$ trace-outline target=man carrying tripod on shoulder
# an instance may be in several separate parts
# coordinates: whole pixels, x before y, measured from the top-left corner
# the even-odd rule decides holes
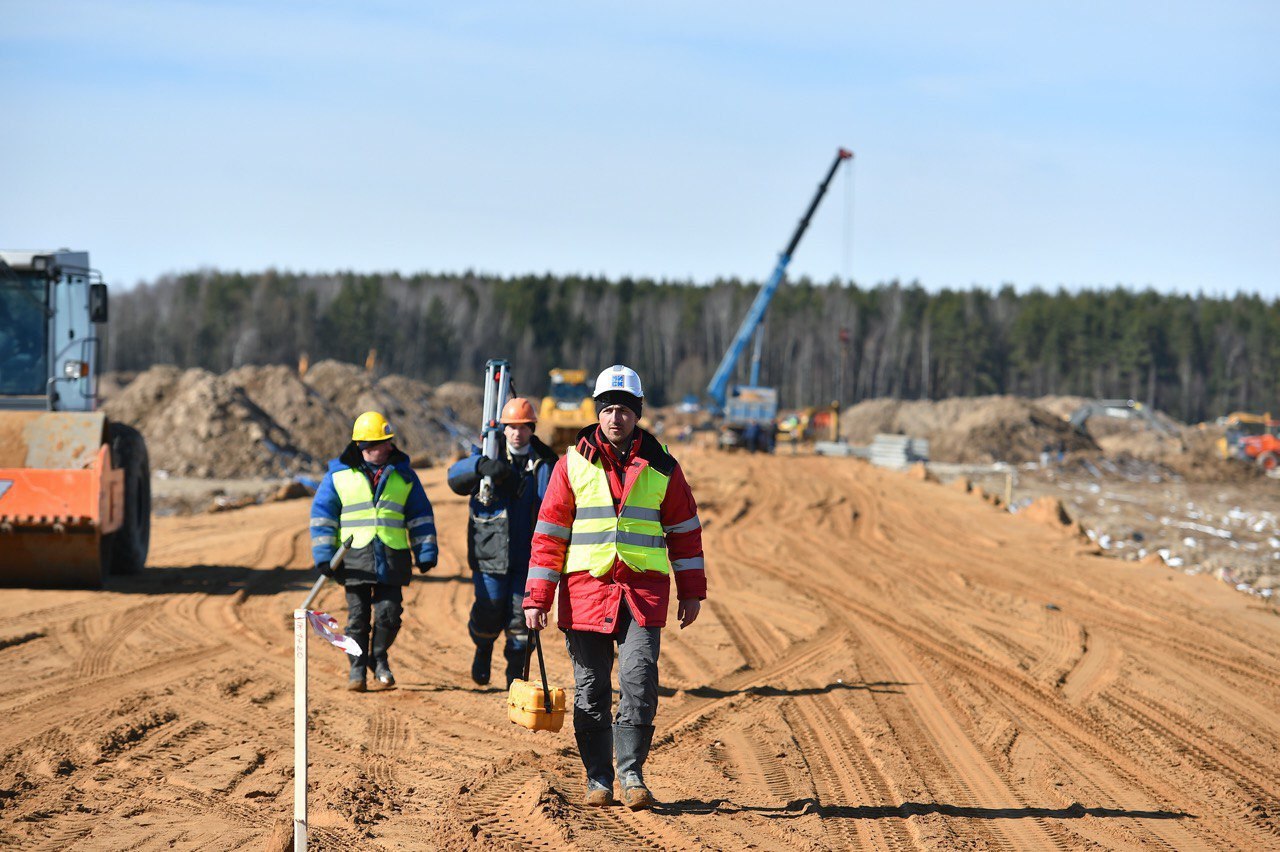
[[[479,686],[490,683],[492,654],[496,639],[505,631],[506,685],[521,675],[529,639],[521,607],[523,599],[534,527],[557,455],[533,434],[538,419],[532,403],[523,397],[512,397],[503,406],[500,419],[503,428],[497,458],[489,459],[473,446],[472,455],[453,464],[448,473],[448,485],[458,495],[469,495],[468,561],[473,574],[475,597],[467,626],[475,648],[470,678]],[[488,476],[493,484],[493,500],[486,505],[480,498],[481,481]]]

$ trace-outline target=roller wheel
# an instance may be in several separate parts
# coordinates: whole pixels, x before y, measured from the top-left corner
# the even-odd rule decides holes
[[[145,565],[149,547],[151,504],[149,458],[143,436],[135,428],[115,422],[108,424],[108,435],[114,467],[124,470],[124,516],[122,526],[109,537],[110,574],[127,574],[137,572]]]
[[[1266,471],[1271,471],[1280,466],[1280,457],[1274,451],[1267,451],[1260,454],[1256,460],[1259,467]]]

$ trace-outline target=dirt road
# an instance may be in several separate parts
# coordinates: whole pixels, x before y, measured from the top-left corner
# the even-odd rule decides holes
[[[662,805],[649,813],[579,807],[583,783],[571,732],[534,734],[506,722],[503,691],[470,684],[463,502],[446,491],[439,468],[424,474],[442,535],[442,565],[407,589],[406,624],[392,656],[401,687],[384,694],[346,694],[344,656],[312,639],[312,839],[320,849],[1257,849],[1280,847],[1280,620],[1272,608],[1209,578],[1095,556],[1060,530],[1002,512],[961,491],[844,460],[687,454],[683,460],[701,504],[712,598],[696,626],[664,632],[662,700],[648,778]],[[150,569],[101,593],[5,590],[0,645],[7,686],[0,698],[0,847],[26,849],[286,849],[291,811],[291,612],[309,583],[306,500],[156,522]],[[563,643],[548,642],[553,681],[570,684]],[[339,593],[330,585],[318,605],[344,618]]]

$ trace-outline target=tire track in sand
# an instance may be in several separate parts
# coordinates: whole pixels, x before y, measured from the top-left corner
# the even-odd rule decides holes
[[[926,632],[908,629],[870,608],[846,599],[843,605],[852,607],[864,621],[891,634],[899,646],[912,648],[921,658],[952,668],[955,676],[986,685],[1012,715],[1025,736],[1033,736],[1044,742],[1050,754],[1064,754],[1071,749],[1077,750],[1086,759],[1073,762],[1073,766],[1112,801],[1123,801],[1136,791],[1120,786],[1127,782],[1151,802],[1177,801],[1177,792],[1143,770],[1140,764],[1129,755],[1128,744],[1117,739],[1117,733],[1073,706],[1057,700],[1056,694],[968,652],[939,642]],[[1203,841],[1187,826],[1167,820],[1156,820],[1147,827],[1170,850],[1183,848]],[[953,711],[943,708],[929,714],[941,720],[950,719]],[[1109,768],[1105,774],[1084,770],[1091,764]],[[1007,782],[1000,782],[1015,799],[1019,793]],[[882,642],[881,649],[891,649],[893,644]]]
[[[384,704],[371,715],[368,725],[369,749],[372,755],[371,774],[376,783],[388,789],[396,782],[395,764],[401,756],[409,754],[413,743],[411,731],[401,718],[400,712],[394,707]]]
[[[82,646],[85,650],[73,669],[73,678],[91,678],[108,673],[111,669],[116,654],[130,636],[160,614],[160,607],[149,604],[141,604],[107,614],[103,625],[92,633],[96,635],[91,637],[85,619],[79,619],[72,624],[72,629],[83,637]]]
[[[853,616],[863,628],[879,628],[887,633],[877,645],[879,659],[893,660],[894,681],[924,677],[897,648],[907,649],[930,665],[951,668],[955,676],[977,684],[993,679],[1013,690],[1000,696],[1007,710],[1013,714],[1023,735],[1037,736],[1047,743],[1065,740],[1096,761],[1115,766],[1114,779],[1135,775],[1135,767],[1119,768],[1128,762],[1121,748],[1099,748],[1108,739],[1105,730],[1063,705],[1048,689],[940,638],[947,634],[915,626],[909,629],[832,582],[819,583],[825,602]],[[936,703],[942,694],[931,687],[927,692],[912,691],[913,698],[918,695],[931,699],[914,709],[935,728],[926,738],[935,745],[923,753],[916,744],[914,762],[937,766],[943,777],[963,791],[972,783],[987,794],[998,796],[985,802],[995,804],[1025,801],[1019,788],[996,771],[977,742],[957,727],[958,707]],[[1068,848],[1078,842],[1045,818],[1037,818],[1043,842],[1024,848]],[[1173,849],[1188,840],[1185,830],[1158,820],[1151,828],[1168,848]],[[1019,820],[1002,821],[999,834],[1013,836],[1016,849],[1029,830]],[[1169,801],[1171,793],[1167,788],[1159,794],[1149,788],[1142,791],[1153,801]],[[896,731],[898,743],[910,747],[918,740]],[[911,539],[927,548],[928,534],[923,530]],[[883,514],[886,504],[879,504],[867,514],[874,518]],[[1114,801],[1124,795],[1112,787],[1106,797]],[[879,634],[874,629],[859,629],[869,640]],[[967,755],[952,753],[955,744],[962,744]],[[915,584],[927,593],[927,584]],[[904,676],[903,671],[913,671],[917,674]],[[1029,718],[1039,724],[1028,727]],[[891,523],[887,518],[876,523]]]
[[[890,637],[866,626],[858,632],[894,680],[911,683],[912,700],[884,708],[898,746],[904,749],[911,767],[926,785],[935,802],[952,806],[1021,809],[1030,804],[1023,792],[1012,785],[993,767],[987,754],[960,725],[958,709],[943,699],[926,676]],[[977,830],[989,835],[996,846],[1011,849],[1071,849],[1073,843],[1059,828],[1040,817],[1023,820],[1006,820],[997,825],[979,826]]]
[[[800,754],[809,769],[814,796],[819,805],[852,808],[864,803],[881,804],[896,801],[897,797],[870,763],[860,742],[852,741],[837,729],[830,728],[816,711],[813,702],[787,699],[780,706],[780,714],[800,747]],[[859,849],[910,850],[919,846],[904,822],[896,820],[859,820],[833,819],[829,825],[823,822],[824,836],[833,834],[839,843],[832,848]]]
[[[1280,840],[1280,787],[1265,767],[1248,755],[1226,743],[1212,739],[1193,722],[1128,689],[1122,689],[1104,696],[1103,700],[1134,720],[1136,728],[1146,734],[1156,733],[1173,758],[1193,757],[1192,766],[1211,767],[1214,775],[1227,779],[1243,791],[1245,799],[1264,806],[1246,814],[1244,818],[1262,832]]]

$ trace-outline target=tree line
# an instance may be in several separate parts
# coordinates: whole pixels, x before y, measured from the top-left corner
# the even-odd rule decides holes
[[[645,279],[539,275],[504,277],[475,274],[365,274],[303,275],[271,270],[253,275],[205,270],[160,279],[114,295],[106,358],[109,370],[141,370],[160,362],[220,372],[246,364],[297,363],[302,356],[362,363],[376,349],[378,368],[436,383],[452,380],[479,382],[487,358],[512,359],[520,392],[541,395],[552,367],[582,367],[592,373],[614,362],[637,368],[655,405],[670,403],[704,390],[760,285],[729,278],[704,285]],[[919,285],[894,282],[865,289],[850,282],[816,283],[804,278],[779,288],[764,323],[760,381],[778,387],[783,406],[854,402],[870,398],[935,399],[986,394],[1065,395],[1134,399],[1191,423],[1238,409],[1278,410],[1276,365],[1280,350],[1280,303],[1249,294],[1227,298],[1162,294],[1122,289],[1017,293],[1013,288],[927,291]],[[747,382],[751,351],[748,346],[734,379]]]

